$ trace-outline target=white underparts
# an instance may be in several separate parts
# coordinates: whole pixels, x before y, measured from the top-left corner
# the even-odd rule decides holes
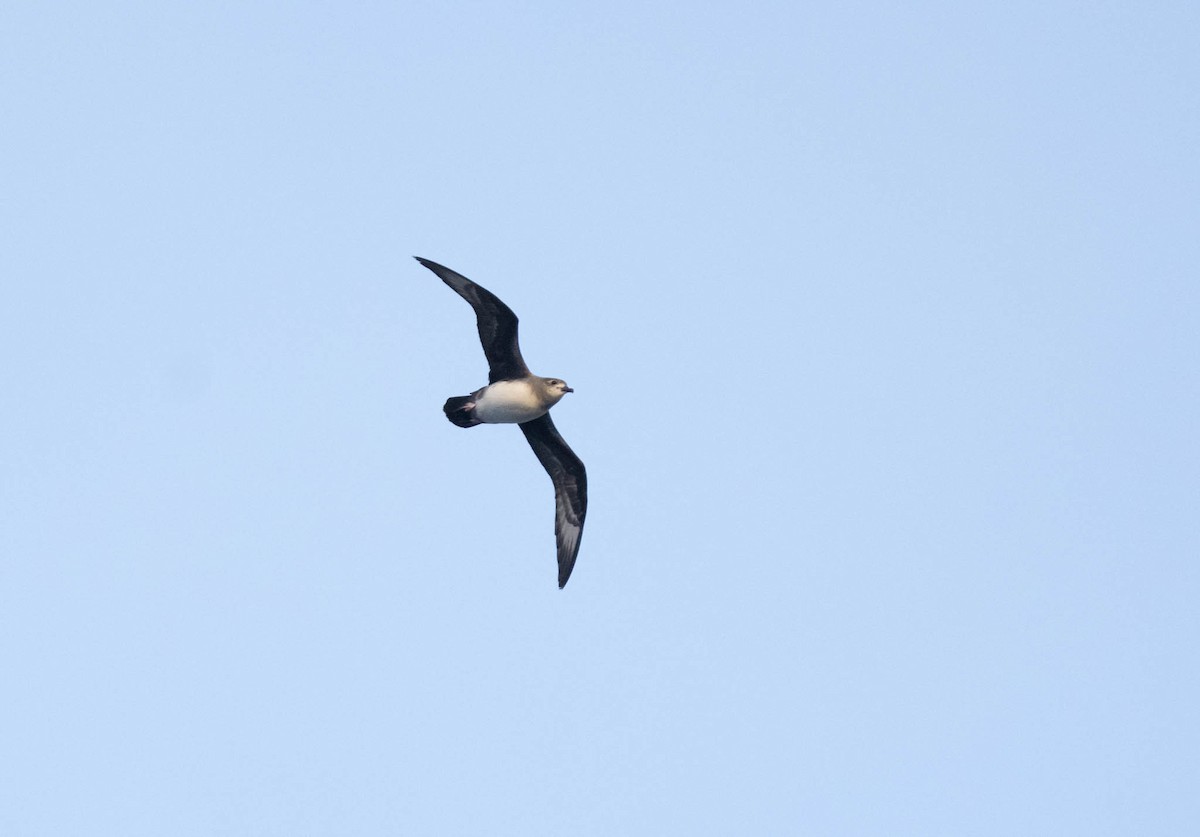
[[[552,404],[546,404],[528,381],[518,380],[516,381],[499,381],[486,387],[475,394],[475,407],[473,415],[483,423],[521,423],[533,420],[546,413]]]

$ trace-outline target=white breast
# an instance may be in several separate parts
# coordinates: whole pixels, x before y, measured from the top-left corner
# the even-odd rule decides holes
[[[490,385],[482,390],[476,400],[474,415],[485,423],[522,423],[539,417],[547,411],[531,385],[525,381],[501,381]]]

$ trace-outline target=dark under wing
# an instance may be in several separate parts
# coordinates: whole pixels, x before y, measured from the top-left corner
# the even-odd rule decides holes
[[[476,313],[479,336],[489,365],[489,384],[502,380],[511,380],[529,376],[530,372],[522,358],[518,342],[518,318],[499,298],[471,280],[439,264],[420,257],[413,257],[433,272],[468,302]]]
[[[578,553],[587,505],[587,483],[585,467],[559,434],[549,414],[519,425],[540,462],[550,476],[554,485],[556,505],[555,527],[558,567],[558,583],[560,588],[564,587],[572,572]]]

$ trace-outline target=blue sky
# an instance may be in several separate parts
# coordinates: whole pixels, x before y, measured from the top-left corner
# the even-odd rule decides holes
[[[1200,814],[1199,442],[1200,15],[1193,4],[955,3],[88,4],[15,2],[0,10],[0,657],[0,829],[5,835],[608,834],[1190,835]],[[551,486],[515,427],[453,428],[440,403],[487,380],[469,307],[410,257],[434,258],[491,288],[521,316],[525,359],[577,389],[554,410],[558,427],[589,467],[590,514],[572,583],[556,590]]]

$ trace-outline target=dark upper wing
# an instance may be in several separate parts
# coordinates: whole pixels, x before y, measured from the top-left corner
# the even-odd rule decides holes
[[[551,477],[555,490],[556,508],[555,529],[559,572],[558,577],[559,587],[563,588],[570,576],[578,553],[587,505],[587,483],[585,467],[559,434],[549,415],[545,414],[539,418],[519,425],[542,465]]]
[[[525,377],[530,373],[522,357],[518,343],[518,318],[504,303],[493,294],[474,282],[452,270],[421,257],[414,257],[423,265],[432,271],[461,296],[468,301],[476,313],[478,330],[484,351],[489,364],[489,383]]]

